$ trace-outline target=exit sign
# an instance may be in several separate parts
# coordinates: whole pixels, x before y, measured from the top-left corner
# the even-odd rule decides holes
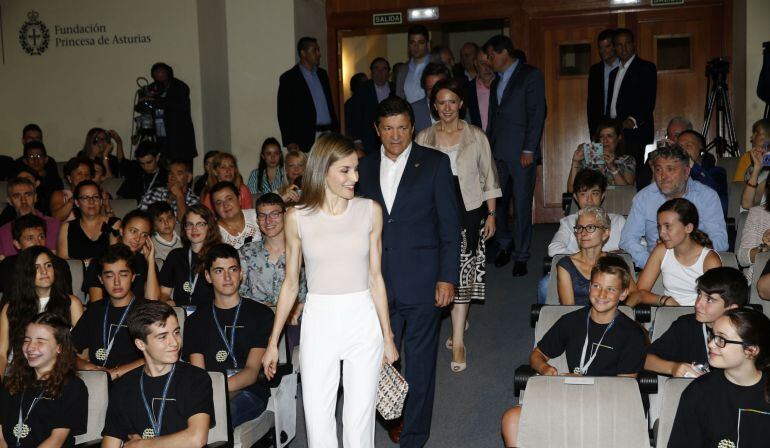
[[[679,5],[684,4],[684,0],[651,0],[651,6],[662,6],[675,5]]]
[[[402,24],[402,12],[395,12],[393,13],[385,13],[373,14],[373,25],[395,25]]]

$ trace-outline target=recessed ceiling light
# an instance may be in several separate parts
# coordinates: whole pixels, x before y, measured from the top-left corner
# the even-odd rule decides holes
[[[411,21],[436,20],[439,18],[439,11],[438,7],[430,7],[426,8],[418,8],[408,9],[407,14],[408,20]]]
[[[632,5],[639,4],[641,0],[610,0],[610,6],[617,6]]]

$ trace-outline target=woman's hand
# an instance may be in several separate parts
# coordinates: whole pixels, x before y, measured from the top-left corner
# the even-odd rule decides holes
[[[616,165],[615,164],[615,158],[613,154],[609,154],[605,152],[604,154],[603,152],[602,158],[605,162],[605,166],[611,171],[616,171],[617,169]]]
[[[155,247],[150,238],[149,237],[145,239],[144,245],[141,249],[141,252],[147,261],[148,263],[155,259]]]
[[[122,146],[122,139],[115,129],[109,129],[108,133],[117,146]]]
[[[493,237],[496,231],[496,216],[489,215],[486,219],[483,231],[483,235],[484,241],[486,241]]]
[[[391,365],[399,359],[399,353],[397,348],[394,343],[394,341],[392,337],[384,339],[384,348],[383,355],[384,361]]]
[[[585,157],[583,146],[583,144],[580,144],[573,154],[572,161],[572,163],[573,167],[577,168]]]
[[[276,344],[270,342],[262,358],[262,363],[265,374],[268,380],[272,380],[276,372],[278,360],[279,359],[278,352],[278,348]]]
[[[295,185],[289,185],[281,194],[283,201],[286,202],[296,203],[300,201],[300,195],[299,188]]]
[[[766,245],[766,246],[770,246],[770,229],[769,229],[765,231],[762,236],[762,243]]]
[[[762,170],[762,165],[764,154],[764,150],[760,147],[755,147],[750,150],[751,159],[752,163],[752,168],[757,171]]]

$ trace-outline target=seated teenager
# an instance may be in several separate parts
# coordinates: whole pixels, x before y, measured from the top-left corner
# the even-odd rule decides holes
[[[182,161],[173,161],[169,163],[169,173],[166,185],[154,187],[146,192],[140,202],[138,208],[146,211],[150,205],[156,202],[163,201],[168,202],[178,217],[184,215],[186,208],[200,202],[199,197],[195,195],[189,187],[192,179],[192,174],[186,162]]]
[[[749,289],[743,274],[736,269],[728,267],[717,267],[706,272],[697,279],[697,287],[698,297],[695,303],[695,313],[679,317],[666,332],[648,347],[645,365],[646,370],[674,377],[698,377],[709,370],[708,359],[707,337],[712,330],[715,321],[729,310],[743,307],[748,301]]]
[[[539,375],[617,376],[636,377],[643,366],[645,351],[645,333],[638,324],[618,310],[619,303],[626,299],[631,278],[626,262],[619,257],[610,255],[600,258],[591,272],[590,299],[591,305],[564,315],[549,330],[538,343],[530,357],[530,365]],[[521,407],[513,407],[504,414],[502,424],[505,447],[516,447]],[[559,372],[547,362],[565,353],[569,372]]]
[[[79,370],[103,370],[109,373],[113,381],[145,362],[129,337],[127,317],[131,309],[143,302],[132,291],[132,285],[135,281],[135,256],[127,246],[120,244],[112,246],[97,262],[91,264],[99,270],[98,277],[106,292],[106,299],[90,303],[87,309],[72,332],[73,342],[79,356],[77,366]]]
[[[590,274],[598,259],[607,254],[602,250],[611,234],[610,225],[610,220],[607,213],[598,206],[588,206],[579,210],[577,220],[574,229],[574,233],[578,240],[579,249],[577,253],[560,259],[557,263],[557,282],[560,304],[565,305],[589,305]],[[633,279],[629,288],[634,291]]]
[[[715,369],[695,380],[682,392],[668,445],[672,448],[683,447],[711,448],[716,447],[739,447],[743,448],[766,447],[770,436],[770,402],[768,396],[770,377],[767,369],[770,364],[770,319],[754,309],[734,309],[728,311],[714,323],[708,346],[710,365]]]
[[[15,249],[19,252],[29,247],[38,246],[45,246],[46,240],[46,222],[39,217],[33,214],[27,214],[16,219],[11,223],[12,243]],[[9,297],[10,292],[10,288],[13,283],[13,277],[16,264],[18,258],[18,254],[6,256],[0,263],[0,293],[3,293],[5,297]],[[69,266],[65,261],[58,257],[54,257],[54,263],[65,272],[65,278],[71,285],[71,274]]]
[[[754,273],[754,265],[758,254],[770,250],[770,203],[765,202],[764,204],[752,207],[749,211],[743,226],[740,241],[736,241],[736,254],[740,265],[745,266],[744,273],[751,284]],[[765,183],[765,197],[770,191],[770,183]]]
[[[258,167],[251,171],[247,182],[248,188],[252,195],[262,194],[278,190],[282,185],[285,179],[283,161],[283,155],[280,144],[274,137],[269,137],[262,142]]]
[[[78,298],[68,293],[71,288],[71,279],[66,279],[66,273],[62,269],[60,264],[55,262],[56,256],[48,249],[42,246],[33,246],[22,251],[17,259],[11,287],[8,297],[3,297],[4,306],[0,312],[0,375],[4,372],[12,352],[20,353],[26,326],[38,313],[45,311],[59,315],[69,325],[74,327],[83,313],[83,306]]]
[[[63,169],[67,187],[51,193],[50,202],[50,207],[52,216],[61,221],[71,221],[75,219],[75,196],[74,191],[78,184],[86,180],[92,180],[96,177],[94,163],[89,159],[79,157],[75,157],[66,162]]]
[[[201,306],[187,321],[185,328],[184,351],[191,364],[210,371],[218,371],[227,374],[232,427],[256,418],[265,410],[270,393],[266,387],[256,383],[273,323],[274,313],[266,306],[244,298],[239,295],[242,272],[238,253],[231,245],[219,244],[207,251],[204,263],[205,279],[213,285],[214,300],[212,305]]]
[[[148,141],[142,141],[137,147],[134,154],[135,160],[123,162],[124,172],[124,180],[117,192],[118,196],[128,199],[134,199],[138,201],[150,190],[156,187],[166,185],[168,178],[168,172],[160,162],[160,148],[156,142]]]
[[[239,197],[241,208],[245,210],[253,208],[253,199],[248,187],[244,183],[237,164],[237,160],[232,154],[226,153],[218,153],[212,160],[212,168],[208,177],[208,180],[201,196],[201,202],[213,211],[213,208],[209,192],[212,187],[219,182],[232,182],[239,190]]]
[[[766,144],[770,141],[770,118],[765,118],[755,122],[752,126],[752,135],[750,141],[752,147],[742,155],[736,168],[736,173],[733,181],[738,182],[744,181],[745,183],[741,198],[741,208],[746,210],[758,205],[763,205],[767,202],[767,198],[765,194],[765,187],[770,169],[763,164],[763,158],[768,151]]]
[[[109,392],[109,401],[102,442],[102,448],[118,448],[124,446],[202,447],[207,444],[209,428],[215,426],[212,383],[209,376],[204,370],[179,360],[182,341],[179,324],[174,309],[161,301],[143,302],[133,308],[127,317],[129,336],[135,345],[142,353],[145,365],[129,372],[114,383]]]
[[[182,242],[180,237],[176,230],[176,226],[177,220],[173,209],[167,202],[158,202],[148,206],[148,211],[153,223],[153,232],[151,241],[155,248],[155,258],[165,261],[169,253],[174,249],[182,247]]]
[[[82,260],[86,265],[93,259],[102,255],[108,249],[109,245],[117,243],[120,232],[120,219],[108,216],[102,208],[102,189],[93,181],[87,180],[79,183],[74,191],[76,205],[80,213],[79,218],[72,221],[64,222],[61,227],[57,247],[57,254],[64,259],[73,259]]]
[[[121,224],[119,244],[127,246],[133,255],[134,274],[135,278],[131,286],[133,294],[139,299],[156,300],[160,299],[160,291],[158,281],[158,276],[155,259],[155,249],[149,237],[152,231],[152,220],[146,212],[136,209],[126,214]],[[89,264],[84,276],[83,291],[88,294],[90,302],[100,301],[104,295],[104,288],[99,279],[101,266],[96,262]]]
[[[204,278],[202,265],[204,256],[208,249],[217,244],[221,243],[221,238],[213,212],[202,204],[195,204],[187,209],[186,213],[182,217],[182,223],[184,230],[182,237],[183,247],[171,251],[168,256],[159,275],[159,282],[161,289],[161,300],[184,307],[188,315],[195,311],[197,306],[210,304],[213,299],[213,290],[210,284]]]
[[[699,217],[698,211],[689,200],[678,198],[667,201],[659,207],[657,221],[661,240],[654,249],[639,277],[638,290],[630,295],[627,304],[632,307],[640,303],[661,306],[693,306],[698,295],[696,284],[697,278],[710,269],[721,266],[721,260],[716,252],[712,250],[712,245],[708,236],[698,228]],[[659,295],[651,292],[654,285],[660,275],[664,290],[663,294]]]
[[[283,185],[277,192],[286,204],[294,204],[299,202],[301,198],[302,181],[307,161],[307,156],[304,152],[297,150],[290,150],[286,155],[284,164],[285,168],[285,181]]]
[[[601,206],[607,187],[607,180],[600,172],[589,169],[583,169],[576,174],[572,190],[572,196],[579,209],[589,206]],[[548,246],[548,256],[553,257],[560,254],[575,254],[579,249],[574,229],[577,219],[577,212],[561,218],[559,228]],[[625,223],[625,218],[620,214],[609,213],[610,223],[610,235],[603,247],[604,252],[615,252],[619,250],[620,236]],[[545,275],[541,280],[538,286],[538,303],[545,303],[550,275]]]
[[[60,223],[57,219],[45,215],[36,209],[37,195],[35,188],[35,184],[29,179],[22,177],[17,177],[10,180],[7,185],[7,196],[9,201],[9,205],[13,211],[13,218],[8,222],[0,226],[0,255],[6,256],[16,254],[17,250],[12,243],[12,236],[11,227],[13,219],[30,214],[34,215],[44,220],[47,228],[45,245],[50,249],[55,251],[60,227]]]
[[[74,350],[69,333],[69,324],[58,315],[51,313],[43,313],[36,316],[25,328],[23,346],[18,356],[14,359],[0,395],[0,427],[0,447],[74,447],[74,436],[84,433],[87,429],[88,407],[88,391],[83,381],[76,375]]]
[[[232,182],[218,182],[210,191],[222,241],[239,249],[247,242],[262,239],[257,222],[256,211],[252,209],[242,209],[239,200],[239,190]]]

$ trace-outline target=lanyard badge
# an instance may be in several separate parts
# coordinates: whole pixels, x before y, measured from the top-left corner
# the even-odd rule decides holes
[[[226,337],[225,331],[220,324],[217,317],[215,309],[216,307],[212,305],[212,314],[214,322],[221,339],[227,350],[221,350],[216,353],[215,357],[218,362],[223,362],[229,357],[232,359],[234,368],[238,370],[238,363],[234,353],[235,337],[235,332],[243,299],[241,298],[237,306],[231,332],[230,339]]]
[[[108,298],[103,319],[103,331],[102,335],[103,339],[103,346],[96,351],[95,356],[97,360],[102,361],[102,366],[105,366],[118,332],[120,331],[133,303],[135,298],[133,296],[132,298],[122,315],[117,325],[115,333],[109,339],[108,322],[108,315],[110,307],[110,302]]]
[[[603,340],[608,332],[614,325],[620,313],[619,311],[616,311],[616,317],[608,324],[603,333],[595,348],[592,347],[589,354],[589,358],[585,360],[589,342],[590,309],[586,318],[586,334],[580,359],[580,366],[574,369],[574,374],[586,375],[590,366],[594,361],[602,344]]]
[[[140,378],[140,391],[146,412],[151,425],[151,427],[144,430],[142,434],[142,439],[150,439],[160,437],[162,421],[165,408],[167,395],[173,376],[175,372],[176,364],[174,364],[171,369],[163,389],[160,406],[157,419],[155,419],[152,408],[148,403],[144,390],[143,379],[145,374],[143,369]]]

